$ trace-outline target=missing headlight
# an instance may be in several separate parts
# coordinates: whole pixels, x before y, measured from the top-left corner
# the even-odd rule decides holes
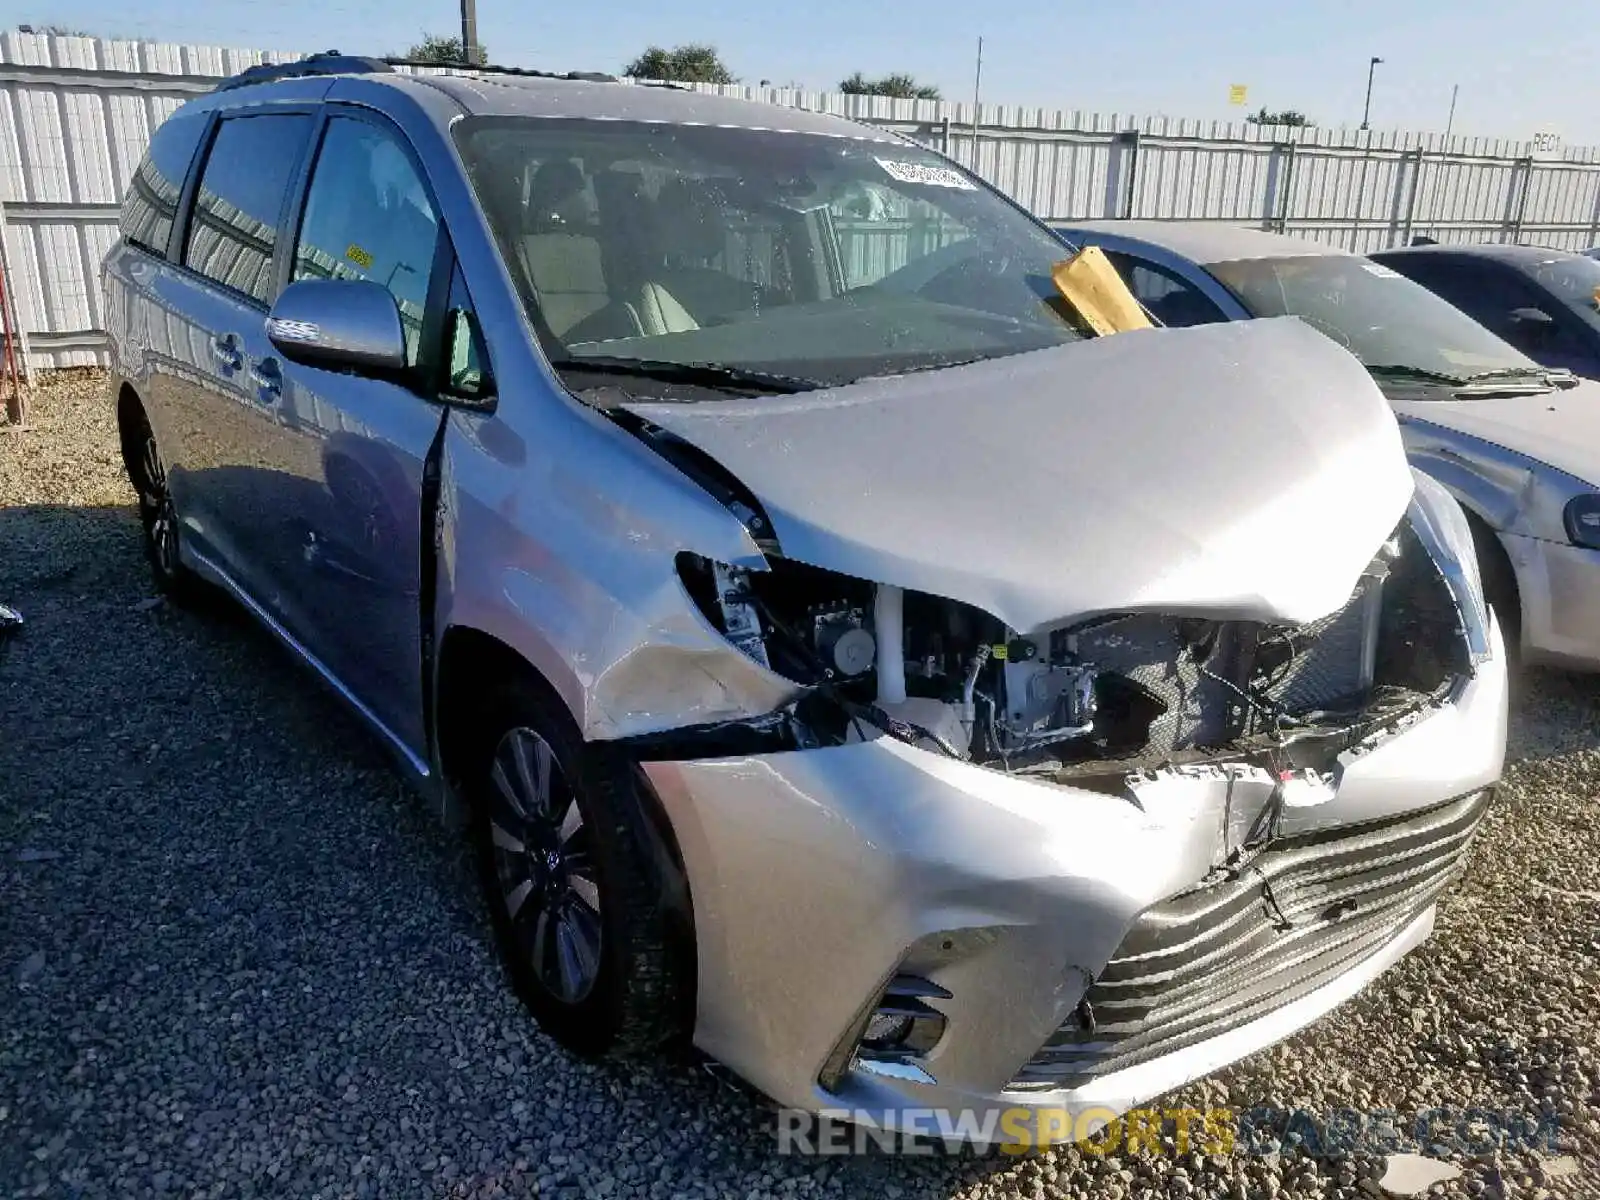
[[[703,613],[742,653],[807,689],[792,713],[812,744],[835,744],[883,733],[931,751],[1033,775],[1107,776],[1181,761],[1262,752],[1305,737],[1330,738],[1391,715],[1398,705],[1422,703],[1472,667],[1460,612],[1448,580],[1408,520],[1385,543],[1340,609],[1303,626],[1153,613],[1110,612],[1022,635],[966,603],[874,583],[769,555],[768,570],[750,571],[680,554],[678,572]]]

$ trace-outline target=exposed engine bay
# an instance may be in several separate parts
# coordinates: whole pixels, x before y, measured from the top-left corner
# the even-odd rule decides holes
[[[1403,522],[1374,558],[1342,609],[1307,625],[1280,625],[1147,613],[1108,613],[1023,635],[966,604],[843,576],[769,554],[770,571],[746,571],[682,554],[679,573],[702,611],[742,652],[808,689],[790,716],[789,734],[801,745],[831,744],[885,733],[937,753],[1015,772],[1075,780],[1274,747],[1286,751],[1282,766],[1322,763],[1355,736],[1434,698],[1472,668],[1448,584],[1407,522]],[[1294,755],[1297,744],[1317,753]]]

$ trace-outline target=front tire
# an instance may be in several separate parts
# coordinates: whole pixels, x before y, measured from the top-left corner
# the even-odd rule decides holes
[[[686,955],[665,898],[662,845],[642,783],[628,761],[608,748],[585,744],[565,712],[530,686],[511,686],[492,696],[478,749],[464,783],[472,803],[481,882],[501,958],[516,992],[544,1030],[569,1050],[583,1057],[631,1057],[656,1051],[681,1038],[685,1022]]]

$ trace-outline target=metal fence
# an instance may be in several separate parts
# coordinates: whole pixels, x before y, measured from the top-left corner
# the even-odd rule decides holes
[[[1128,217],[1211,220],[1293,233],[1365,253],[1424,234],[1441,241],[1518,241],[1573,248],[1600,243],[1600,147],[1564,147],[1553,157],[1538,157],[1529,142],[1390,131],[1264,128],[1237,123],[985,105],[975,113],[971,105],[732,85],[704,90],[854,117],[913,136],[967,165],[1043,218],[1061,220]],[[28,337],[32,367],[91,364],[103,357],[98,265],[115,237],[118,201],[154,128],[182,101],[249,65],[298,57],[289,53],[29,34],[0,33],[0,261]]]

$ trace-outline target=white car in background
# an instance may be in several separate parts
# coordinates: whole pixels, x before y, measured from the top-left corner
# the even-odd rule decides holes
[[[1524,661],[1600,671],[1600,384],[1540,365],[1441,298],[1388,267],[1332,247],[1270,233],[1204,222],[1106,221],[1055,225],[1069,245],[1100,245],[1152,316],[1170,327],[1293,315],[1318,329],[1359,358],[1396,410],[1411,463],[1444,484],[1466,510],[1476,540],[1485,593],[1500,615],[1508,646],[1520,646]]]

